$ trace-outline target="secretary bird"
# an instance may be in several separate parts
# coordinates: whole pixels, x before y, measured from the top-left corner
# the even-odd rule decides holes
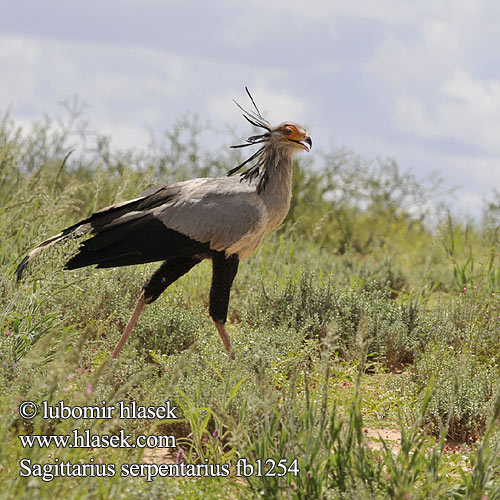
[[[245,161],[228,172],[227,177],[200,178],[148,189],[136,198],[104,208],[43,242],[29,253],[22,261],[16,271],[18,280],[32,259],[41,251],[65,238],[87,234],[92,236],[81,244],[78,253],[67,261],[64,269],[74,269],[96,264],[98,268],[105,268],[164,261],[144,284],[135,309],[113,353],[113,358],[117,357],[145,307],[157,299],[167,287],[204,259],[212,259],[212,279],[209,299],[209,311],[227,352],[234,359],[228,335],[225,328],[230,292],[240,259],[249,258],[265,235],[283,222],[290,208],[292,173],[292,156],[300,150],[310,151],[312,141],[304,127],[292,122],[285,122],[273,127],[261,114],[247,88],[246,90],[255,111],[247,111],[235,101],[247,121],[266,132],[248,138],[245,143],[232,147],[241,148],[259,144],[260,148]],[[253,165],[236,177],[230,177],[252,161]]]

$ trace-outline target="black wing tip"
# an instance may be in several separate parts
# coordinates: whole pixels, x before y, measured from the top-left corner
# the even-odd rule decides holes
[[[30,258],[29,256],[25,256],[21,262],[18,266],[15,272],[17,281],[18,282],[20,281],[25,270],[29,262]]]

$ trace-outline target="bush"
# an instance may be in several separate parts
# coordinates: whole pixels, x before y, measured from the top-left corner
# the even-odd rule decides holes
[[[275,286],[269,292],[263,287],[250,306],[247,315],[249,323],[259,325],[283,325],[290,329],[303,330],[307,337],[320,339],[327,337],[328,348],[340,352],[343,357],[350,360],[357,359],[359,355],[358,346],[360,338],[368,340],[371,359],[382,363],[390,370],[412,361],[415,349],[420,345],[421,333],[420,323],[422,314],[421,306],[412,298],[407,305],[403,300],[398,302],[390,299],[392,291],[387,286],[380,289],[380,283],[375,282],[363,284],[363,288],[340,288],[331,277],[320,280],[315,274],[303,273],[295,277],[289,277],[283,287]]]
[[[481,363],[474,355],[458,352],[451,346],[439,344],[432,345],[422,353],[405,378],[409,383],[406,389],[409,394],[420,394],[430,382],[433,387],[433,393],[425,418],[425,423],[433,434],[438,436],[444,429],[450,439],[462,442],[476,441],[482,434],[490,417],[496,395],[500,389],[497,370]]]

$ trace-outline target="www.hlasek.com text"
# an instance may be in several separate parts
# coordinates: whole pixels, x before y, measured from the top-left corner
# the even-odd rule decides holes
[[[35,445],[41,448],[48,448],[52,446],[59,448],[85,448],[89,449],[108,448],[176,448],[177,446],[175,435],[139,435],[135,438],[130,434],[125,434],[122,428],[117,434],[109,435],[91,434],[90,430],[86,429],[82,432],[75,429],[68,435],[18,435],[23,448],[31,448]]]

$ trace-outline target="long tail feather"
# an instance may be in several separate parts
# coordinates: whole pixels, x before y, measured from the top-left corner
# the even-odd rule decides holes
[[[109,223],[113,220],[134,208],[144,200],[147,196],[141,196],[135,199],[116,204],[96,212],[87,218],[65,229],[60,233],[44,241],[35,248],[26,256],[22,260],[16,270],[17,281],[19,281],[30,262],[42,251],[70,236],[87,234],[96,230],[96,228],[101,227]]]

